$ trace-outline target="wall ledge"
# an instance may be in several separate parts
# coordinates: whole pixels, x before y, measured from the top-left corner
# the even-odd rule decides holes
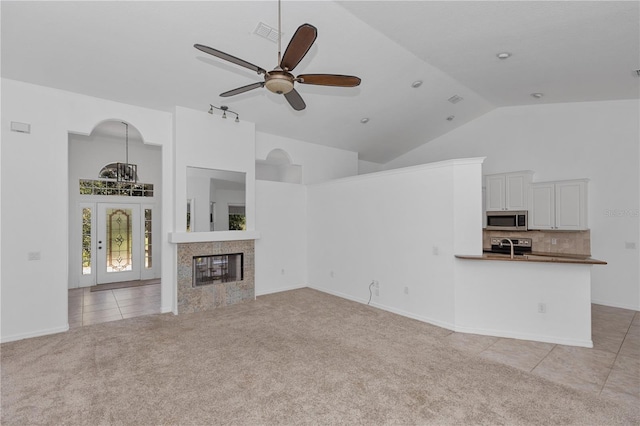
[[[258,231],[215,231],[213,232],[175,232],[169,233],[169,242],[174,244],[185,243],[221,241],[257,240],[261,238],[261,233]]]
[[[309,186],[315,186],[332,185],[338,183],[364,181],[372,179],[376,179],[381,177],[414,172],[423,170],[436,169],[448,167],[453,169],[456,166],[461,166],[479,164],[483,164],[486,157],[474,157],[470,158],[463,158],[447,160],[436,162],[392,169],[341,178],[319,183],[310,184]]]

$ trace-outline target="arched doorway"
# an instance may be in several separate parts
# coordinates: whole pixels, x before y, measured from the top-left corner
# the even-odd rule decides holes
[[[160,241],[161,217],[162,147],[145,144],[141,134],[132,124],[117,120],[108,120],[97,124],[89,136],[69,133],[69,318],[70,326],[95,322],[99,314],[86,315],[86,311],[98,312],[98,308],[104,308],[102,317],[109,320],[118,319],[117,314],[132,313],[135,307],[128,301],[129,308],[125,309],[123,300],[118,301],[117,294],[131,296],[134,291],[116,291],[113,287],[130,288],[153,282],[157,284],[157,304],[159,308],[161,245],[155,243]],[[77,296],[83,298],[80,310],[84,318],[77,318],[79,312],[72,310],[81,303],[70,296]]]

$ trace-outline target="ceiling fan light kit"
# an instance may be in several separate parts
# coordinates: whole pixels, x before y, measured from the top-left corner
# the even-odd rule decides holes
[[[254,83],[221,93],[220,97],[227,97],[237,95],[258,88],[266,87],[271,93],[282,94],[294,110],[302,110],[306,108],[306,104],[294,87],[295,83],[339,87],[355,87],[361,83],[361,79],[355,76],[332,74],[309,74],[294,76],[291,72],[305,56],[317,38],[317,29],[312,25],[306,23],[298,27],[291,39],[283,55],[281,55],[281,25],[280,0],[278,4],[278,66],[271,71],[267,71],[263,68],[221,51],[201,44],[195,44],[194,47],[204,52],[240,66],[253,70],[259,75],[264,75],[264,81]]]
[[[266,75],[265,80],[265,85],[268,90],[274,93],[279,94],[284,94],[288,93],[293,90],[294,86],[294,79],[292,75],[283,71],[272,71]]]

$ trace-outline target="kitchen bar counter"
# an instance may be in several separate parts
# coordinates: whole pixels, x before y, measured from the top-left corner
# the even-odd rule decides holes
[[[594,265],[606,265],[608,262],[588,257],[563,254],[541,253],[534,252],[530,254],[520,255],[514,255],[514,259],[511,259],[509,254],[503,254],[497,253],[485,252],[481,255],[456,255],[455,258],[474,260],[502,261],[519,262],[532,262],[555,263],[585,264]]]
[[[517,254],[512,260],[509,254],[503,254],[486,252],[481,255],[456,255],[454,259],[456,269],[455,276],[455,311],[456,331],[592,348],[591,327],[591,273],[594,266],[606,263],[589,257],[534,252],[526,256]]]

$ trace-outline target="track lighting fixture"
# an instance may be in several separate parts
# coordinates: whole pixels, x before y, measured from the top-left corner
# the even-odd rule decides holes
[[[209,114],[213,114],[214,110],[215,109],[223,111],[223,114],[221,118],[225,119],[227,118],[226,114],[228,112],[232,114],[235,114],[236,117],[234,121],[237,123],[239,122],[239,114],[235,112],[228,109],[228,106],[223,105],[219,107],[214,106],[210,103],[210,108],[208,112]]]

